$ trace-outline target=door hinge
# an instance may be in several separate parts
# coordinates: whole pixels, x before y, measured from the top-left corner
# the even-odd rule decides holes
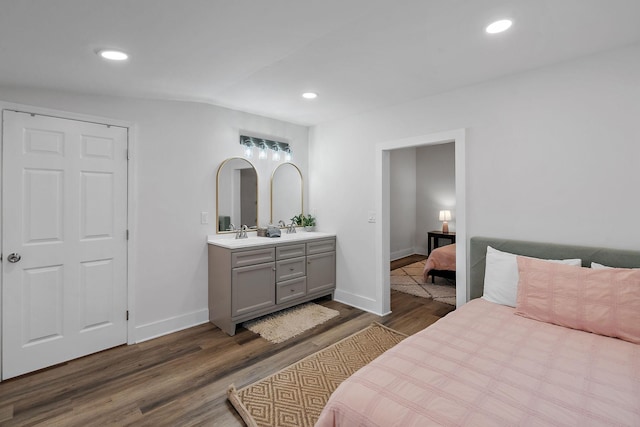
[[[126,233],[126,240],[129,240],[129,231],[127,228]]]
[[[126,319],[128,322],[129,318],[129,312],[127,309],[126,314]]]
[[[126,160],[130,160],[130,154],[128,149],[124,150],[126,151]]]

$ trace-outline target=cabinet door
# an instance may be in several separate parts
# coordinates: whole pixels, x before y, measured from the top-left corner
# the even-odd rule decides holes
[[[335,252],[327,252],[308,256],[307,257],[307,293],[310,294],[320,291],[334,289],[335,287],[335,273],[336,257]]]
[[[275,305],[275,262],[267,263],[232,269],[232,317],[238,316],[255,311],[267,308]]]

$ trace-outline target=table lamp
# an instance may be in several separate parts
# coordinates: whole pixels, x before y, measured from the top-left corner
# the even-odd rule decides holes
[[[441,210],[439,213],[439,221],[443,221],[442,230],[443,233],[449,233],[448,225],[447,221],[451,220],[451,211],[449,210]]]

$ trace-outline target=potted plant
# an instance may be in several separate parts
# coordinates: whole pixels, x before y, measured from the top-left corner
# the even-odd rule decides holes
[[[296,225],[305,227],[305,231],[314,231],[316,224],[316,219],[310,214],[305,216],[302,212],[301,214],[295,216],[291,219]]]

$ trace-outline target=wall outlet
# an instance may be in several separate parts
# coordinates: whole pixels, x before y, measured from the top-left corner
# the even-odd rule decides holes
[[[209,223],[209,219],[208,217],[209,213],[207,212],[201,212],[201,224],[207,224]]]
[[[368,222],[371,223],[375,223],[376,221],[376,215],[375,211],[369,211],[368,214]]]

